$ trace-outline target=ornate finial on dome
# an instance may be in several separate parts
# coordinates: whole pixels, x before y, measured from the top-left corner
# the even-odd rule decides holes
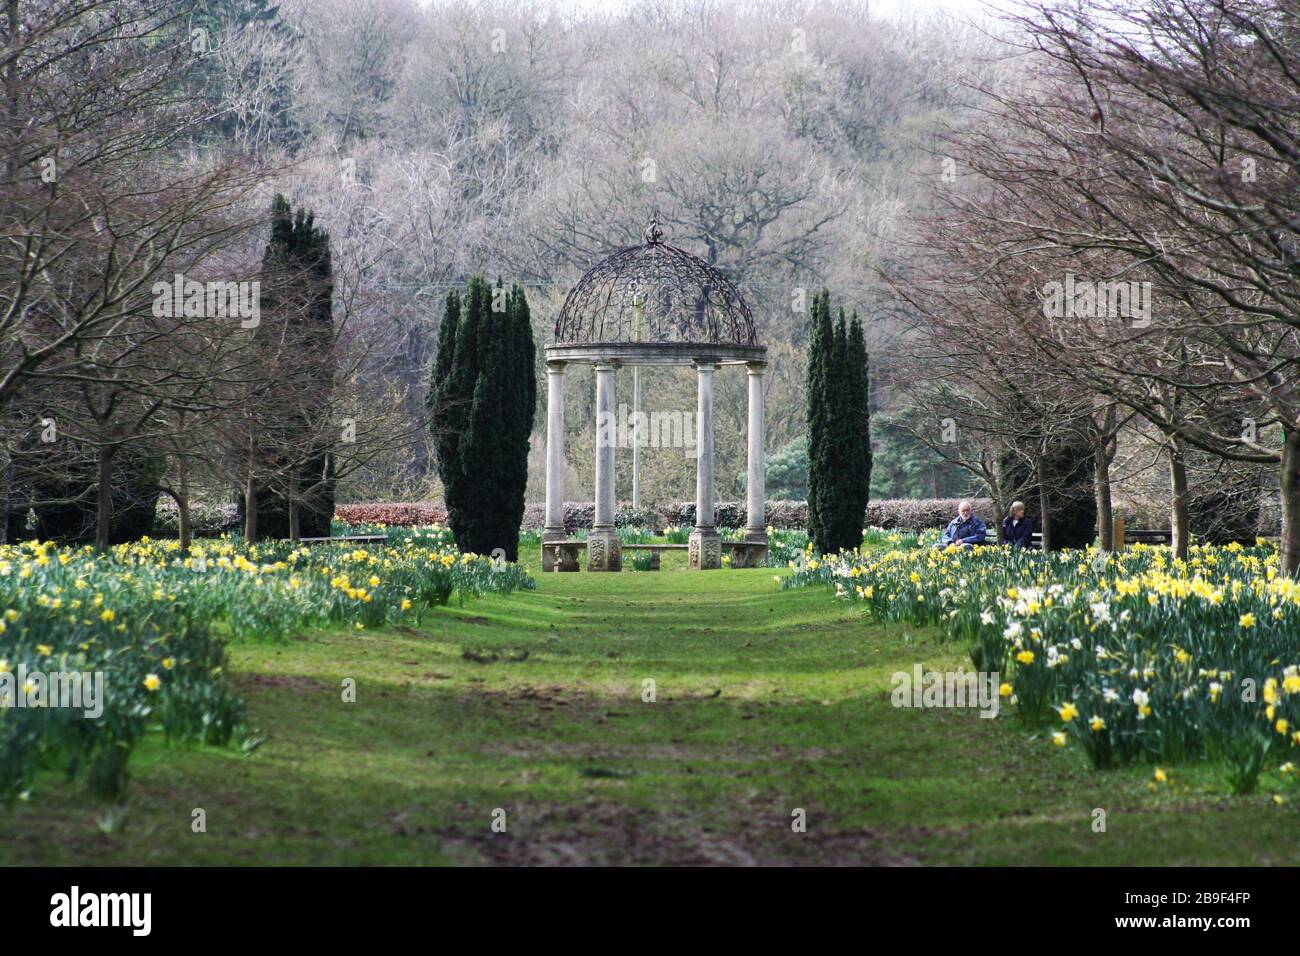
[[[655,244],[661,244],[665,235],[660,227],[657,214],[654,214],[649,224],[644,233],[646,244],[650,245]]]

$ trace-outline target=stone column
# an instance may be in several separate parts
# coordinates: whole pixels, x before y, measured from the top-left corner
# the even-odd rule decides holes
[[[697,425],[696,444],[697,466],[696,515],[694,528],[689,537],[689,566],[692,571],[721,568],[721,539],[716,529],[714,497],[714,437],[712,379],[716,360],[696,360],[697,380]]]
[[[589,571],[621,571],[621,545],[615,529],[615,448],[618,438],[618,427],[615,410],[615,365],[607,362],[596,363],[596,412],[595,511],[592,531],[588,537],[587,554]]]
[[[745,541],[756,546],[746,549],[743,558],[738,551],[733,558],[733,566],[758,566],[766,558],[767,544],[765,497],[764,421],[763,377],[766,366],[764,362],[747,363],[748,382],[747,469],[747,522]]]
[[[542,572],[556,570],[558,554],[554,547],[547,548],[547,543],[565,540],[563,471],[564,455],[564,414],[563,407],[565,362],[547,362],[547,433],[546,456],[546,504],[545,525],[542,538]]]
[[[641,443],[643,439],[640,426],[640,366],[634,366],[632,370],[633,374],[633,417],[632,421],[633,429],[631,506],[634,511],[640,510],[640,453]]]

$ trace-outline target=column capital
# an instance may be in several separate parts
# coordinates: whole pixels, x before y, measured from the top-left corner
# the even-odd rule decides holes
[[[703,356],[694,358],[692,362],[693,367],[698,371],[705,371],[712,372],[716,370],[720,367],[720,363],[716,357]]]
[[[752,376],[762,376],[767,368],[767,363],[755,361],[746,363],[747,373]]]
[[[612,359],[600,360],[592,363],[596,372],[605,371],[617,371],[622,365],[622,361]]]
[[[563,374],[568,363],[564,360],[548,360],[546,363],[548,374]]]

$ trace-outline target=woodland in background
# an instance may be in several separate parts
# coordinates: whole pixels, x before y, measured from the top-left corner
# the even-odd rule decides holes
[[[1169,0],[1143,15],[1089,0],[1073,18],[1051,12],[975,25],[940,16],[884,18],[855,2],[640,2],[617,12],[560,13],[543,3],[344,0],[4,0],[3,29],[20,37],[0,74],[6,94],[0,300],[0,411],[10,538],[57,526],[102,545],[144,533],[159,495],[177,508],[183,537],[189,508],[257,498],[263,533],[286,533],[326,502],[442,498],[426,391],[447,295],[477,274],[509,276],[527,294],[535,342],[544,345],[563,296],[586,268],[619,246],[635,243],[653,213],[674,243],[723,270],[746,295],[770,358],[765,400],[772,497],[808,494],[804,372],[814,289],[828,287],[861,320],[871,366],[872,498],[989,495],[998,506],[1025,497],[1057,544],[1107,538],[1113,510],[1228,540],[1276,531],[1278,491],[1299,456],[1277,437],[1294,425],[1294,157],[1290,153],[1294,12],[1289,4]],[[1065,272],[1153,282],[1160,310],[1150,328],[1040,322],[1043,285]],[[261,331],[203,314],[156,315],[157,285],[171,280],[261,281],[268,301]],[[720,499],[743,493],[745,383],[721,376],[715,398]],[[591,373],[578,370],[569,390],[566,485],[575,501],[589,499],[594,453]],[[646,449],[641,491],[651,505],[688,496],[695,462],[684,449]],[[307,246],[328,236],[329,271],[312,278],[312,257],[272,256],[266,247],[288,210],[299,210]],[[642,376],[643,411],[691,411],[694,384],[680,372],[654,368]],[[526,500],[540,501],[542,436],[532,435]],[[1163,43],[1151,57],[1106,37],[1153,30]],[[619,498],[630,490],[629,456],[619,457]],[[618,401],[630,401],[630,372],[620,372]]]

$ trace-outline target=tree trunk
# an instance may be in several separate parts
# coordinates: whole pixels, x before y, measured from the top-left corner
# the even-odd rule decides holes
[[[295,543],[299,542],[301,537],[300,530],[299,482],[297,473],[292,473],[289,479],[288,513],[289,535],[290,540]]]
[[[1005,544],[1005,536],[1002,522],[1002,518],[1008,514],[1008,503],[1003,497],[1001,482],[993,477],[989,482],[990,491],[994,502],[995,510],[994,522],[997,540],[998,544]]]
[[[11,506],[11,486],[12,464],[7,462],[3,472],[3,485],[0,489],[0,544],[9,544],[8,534]]]
[[[180,544],[182,553],[188,552],[192,539],[189,484],[189,466],[185,457],[181,456],[178,462],[178,480],[179,488],[176,496],[178,512],[178,525]]]
[[[1115,550],[1113,518],[1113,505],[1110,475],[1110,456],[1104,443],[1098,447],[1095,457],[1095,488],[1098,526],[1101,550],[1109,552]]]
[[[1300,430],[1284,429],[1280,483],[1282,525],[1280,542],[1282,571],[1289,576],[1300,578]]]
[[[1182,441],[1176,437],[1170,437],[1169,461],[1171,488],[1171,548],[1174,559],[1188,560],[1190,541],[1189,498],[1187,474]]]
[[[254,543],[257,539],[257,491],[254,479],[250,476],[247,480],[244,493],[245,501],[245,512],[244,535],[246,543]]]
[[[1041,550],[1046,552],[1052,549],[1052,529],[1050,492],[1047,484],[1044,454],[1040,454],[1035,465],[1036,475],[1039,493],[1040,513]]]
[[[254,543],[257,539],[257,496],[255,458],[255,446],[252,439],[250,439],[246,481],[244,494],[245,498],[245,523],[244,532],[245,542],[249,544]]]
[[[103,552],[109,549],[111,541],[111,523],[113,512],[111,476],[114,449],[106,447],[100,449],[98,459],[97,518],[96,541],[96,550]]]

